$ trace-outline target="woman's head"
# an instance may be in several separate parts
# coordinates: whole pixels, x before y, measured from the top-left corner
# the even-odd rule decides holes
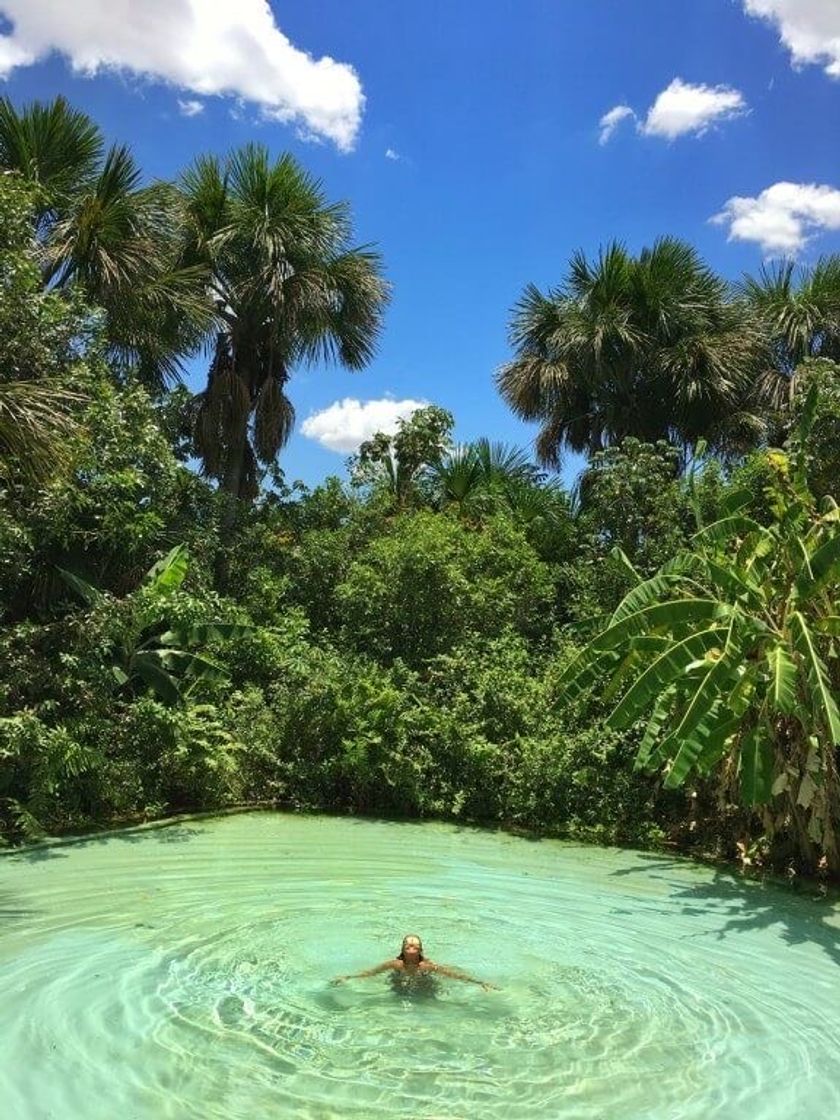
[[[397,959],[419,962],[423,960],[423,948],[421,939],[418,935],[410,934],[404,937],[402,942],[401,949]]]

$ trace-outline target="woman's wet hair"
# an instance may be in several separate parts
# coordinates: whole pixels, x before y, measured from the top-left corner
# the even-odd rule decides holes
[[[406,941],[410,940],[416,940],[419,944],[420,953],[419,958],[420,961],[424,960],[422,940],[419,936],[420,935],[410,934],[404,937],[402,941],[401,950],[396,959],[405,961],[404,953]]]

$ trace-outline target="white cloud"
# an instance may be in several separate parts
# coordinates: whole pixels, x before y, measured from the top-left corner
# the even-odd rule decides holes
[[[599,134],[599,142],[602,146],[607,143],[621,122],[629,117],[635,117],[634,111],[628,106],[620,103],[610,110],[602,116],[599,122],[600,133]]]
[[[295,124],[313,135],[331,140],[344,152],[353,148],[365,103],[359,78],[351,66],[326,56],[317,59],[294,46],[278,27],[267,0],[93,0],[0,0],[0,12],[13,24],[10,34],[0,35],[0,77],[6,77],[16,67],[29,65],[55,52],[67,56],[74,71],[88,76],[103,70],[126,72],[169,83],[179,89],[203,96],[228,95],[256,105],[267,118]]]
[[[840,3],[836,0],[744,0],[744,8],[748,14],[767,20],[778,27],[781,40],[791,53],[794,64],[821,64],[829,76],[840,79]]]
[[[668,87],[659,94],[639,128],[644,135],[661,137],[671,140],[686,134],[703,134],[712,124],[743,114],[747,108],[743,95],[738,90],[725,86],[691,85],[676,77]]]
[[[203,102],[195,99],[185,99],[187,100],[178,99],[178,106],[182,115],[189,117],[193,117],[202,113],[205,107]]]
[[[643,135],[671,139],[690,134],[701,135],[715,124],[749,112],[746,102],[740,91],[727,86],[692,85],[676,77],[668,87],[660,92],[643,119],[639,120],[634,110],[629,105],[619,104],[602,116],[599,122],[599,144],[606,144],[623,121],[629,118],[635,118],[637,131]]]
[[[393,149],[389,147],[385,152],[385,158],[394,161],[400,161],[401,157],[398,152]]]
[[[345,398],[308,417],[301,426],[301,434],[316,441],[329,450],[346,453],[356,451],[361,443],[380,431],[392,434],[397,431],[397,421],[401,418],[408,418],[418,409],[426,406],[427,402],[408,399],[398,400],[387,398],[364,401],[352,398]]]
[[[713,223],[729,226],[729,240],[749,241],[758,244],[767,256],[792,256],[797,254],[811,238],[821,232],[840,230],[840,190],[824,185],[778,182],[760,193],[757,197],[734,197],[729,199],[721,212],[712,218]]]

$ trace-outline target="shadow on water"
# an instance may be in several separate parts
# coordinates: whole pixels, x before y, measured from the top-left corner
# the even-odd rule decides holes
[[[3,891],[0,894],[0,926],[4,926],[33,917],[36,911],[29,909],[20,908],[14,895],[9,892]]]
[[[96,834],[23,848],[9,850],[0,854],[12,862],[37,863],[55,859],[68,858],[69,853],[67,849],[79,849],[105,846],[113,843],[120,844],[137,844],[152,841],[162,844],[186,844],[201,833],[200,829],[181,824],[161,824],[155,826]]]
[[[721,939],[744,932],[775,929],[787,945],[794,946],[809,944],[816,946],[836,964],[840,966],[840,897],[836,890],[826,894],[817,893],[819,888],[812,885],[801,887],[759,879],[742,879],[728,871],[712,870],[712,879],[687,884],[684,879],[674,880],[670,873],[695,866],[683,859],[664,859],[639,853],[634,865],[612,871],[612,876],[629,876],[640,874],[666,882],[671,887],[668,906],[659,909],[672,914],[675,907],[687,916],[708,918],[712,913],[724,920],[716,930],[700,931],[693,936]]]

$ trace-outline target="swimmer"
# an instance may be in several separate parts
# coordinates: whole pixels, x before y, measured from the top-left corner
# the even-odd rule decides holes
[[[424,957],[421,938],[416,935],[406,935],[403,940],[400,953],[394,958],[387,960],[372,968],[359,973],[342,976],[335,979],[333,984],[340,984],[350,979],[370,977],[388,971],[402,975],[406,980],[423,977],[431,978],[431,973],[470,983],[477,984],[485,990],[497,989],[495,985],[477,979],[460,970],[439,964]]]

